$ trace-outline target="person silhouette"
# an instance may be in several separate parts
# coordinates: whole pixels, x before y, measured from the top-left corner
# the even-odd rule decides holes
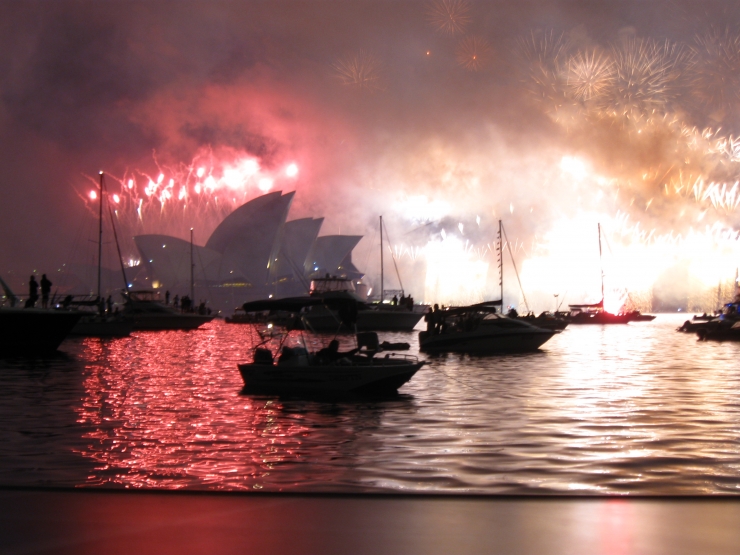
[[[37,281],[36,283],[35,277],[31,274],[29,284],[29,297],[25,307],[34,307],[38,299],[38,288],[39,286]]]
[[[42,274],[42,278],[41,278],[40,282],[42,297],[42,308],[48,309],[49,297],[51,290],[52,282],[47,278],[46,274]]]

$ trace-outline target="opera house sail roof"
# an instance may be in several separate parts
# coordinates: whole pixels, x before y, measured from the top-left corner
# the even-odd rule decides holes
[[[347,275],[347,269],[353,278],[360,275],[351,263],[351,252],[362,236],[333,235],[318,237],[324,218],[304,218],[285,222],[295,193],[283,194],[279,191],[258,197],[239,207],[222,221],[203,246],[193,245],[194,280],[197,288],[207,287],[211,293],[220,288],[229,290],[229,301],[240,302],[273,294],[281,296],[305,292],[310,276],[320,274]],[[150,280],[148,284],[179,294],[187,292],[190,285],[190,242],[174,237],[150,234],[133,237],[142,258],[142,266]]]

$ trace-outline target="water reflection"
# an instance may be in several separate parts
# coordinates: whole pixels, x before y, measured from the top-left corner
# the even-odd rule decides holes
[[[703,343],[673,330],[682,322],[661,316],[655,322],[623,326],[570,328],[547,343],[540,353],[494,357],[436,356],[393,398],[356,401],[314,401],[244,395],[236,364],[249,359],[249,345],[257,338],[253,328],[214,322],[195,332],[136,333],[128,338],[104,341],[89,339],[64,342],[65,356],[35,361],[1,361],[0,386],[0,480],[5,483],[132,487],[347,491],[412,491],[514,493],[737,493],[740,488],[740,373],[737,367],[740,344]],[[388,334],[380,339],[412,343],[411,354],[418,352],[415,334]],[[320,348],[329,338],[306,337],[310,349]]]

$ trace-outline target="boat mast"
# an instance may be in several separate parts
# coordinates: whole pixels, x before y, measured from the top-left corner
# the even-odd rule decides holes
[[[382,304],[384,300],[384,277],[383,254],[383,227],[382,214],[380,217],[380,262],[381,276],[380,299],[380,303]]]
[[[119,240],[118,240],[113,211],[109,203],[108,205],[108,209],[111,222],[111,225],[117,250],[119,261],[124,282],[124,288],[126,293],[124,297],[128,297],[129,290],[129,286],[127,276],[126,278],[125,268],[121,252]],[[101,185],[103,180],[103,171],[100,172],[101,178]]]
[[[97,281],[97,297],[99,302],[101,298],[101,279],[102,257],[102,246],[103,224],[103,173],[102,169],[99,173],[100,177],[100,188],[99,193],[100,197],[99,202],[99,217],[98,258]]]
[[[600,263],[601,279],[602,307],[603,309],[604,297],[604,275],[603,266],[602,253],[601,232],[600,223],[597,223],[598,229],[599,249]]]
[[[504,313],[503,294],[503,247],[502,220],[499,220],[498,241],[499,272],[500,278],[499,284],[500,286],[500,290],[501,312]]]
[[[193,251],[193,227],[190,230],[190,288],[191,302],[193,307],[195,302],[194,297],[194,274]]]

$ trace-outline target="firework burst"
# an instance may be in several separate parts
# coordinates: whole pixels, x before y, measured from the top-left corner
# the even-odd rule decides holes
[[[492,55],[492,51],[487,41],[480,37],[473,36],[464,38],[459,44],[456,52],[457,60],[460,66],[470,71],[480,71],[488,64]]]
[[[691,91],[695,98],[712,111],[717,112],[731,112],[737,109],[737,105],[740,101],[740,36],[734,35],[726,28],[724,32],[714,29],[703,35],[695,36],[694,44],[690,46],[691,57],[689,67],[691,78]]]
[[[596,52],[592,51],[587,53],[578,53],[569,59],[567,65],[567,80],[566,84],[568,93],[575,98],[581,101],[587,102],[604,96],[614,82],[614,64],[612,60]]]
[[[361,49],[359,52],[346,55],[335,62],[332,67],[337,77],[343,85],[365,91],[373,92],[382,90],[382,65],[378,59],[371,53]]]
[[[470,3],[466,0],[435,0],[428,5],[427,12],[427,19],[432,26],[440,33],[451,36],[463,33],[471,20],[470,11]]]
[[[680,74],[677,56],[680,52],[675,46],[667,42],[662,44],[648,39],[631,39],[618,46],[613,46],[612,51],[614,77],[609,92],[613,110],[620,115],[635,117],[663,109],[675,95]]]
[[[551,30],[546,32],[532,32],[529,36],[518,39],[514,52],[516,56],[521,63],[520,68],[522,70],[524,83],[535,98],[541,101],[551,101],[557,106],[561,105],[565,96],[565,57],[568,47],[568,41],[562,33],[558,34]]]

